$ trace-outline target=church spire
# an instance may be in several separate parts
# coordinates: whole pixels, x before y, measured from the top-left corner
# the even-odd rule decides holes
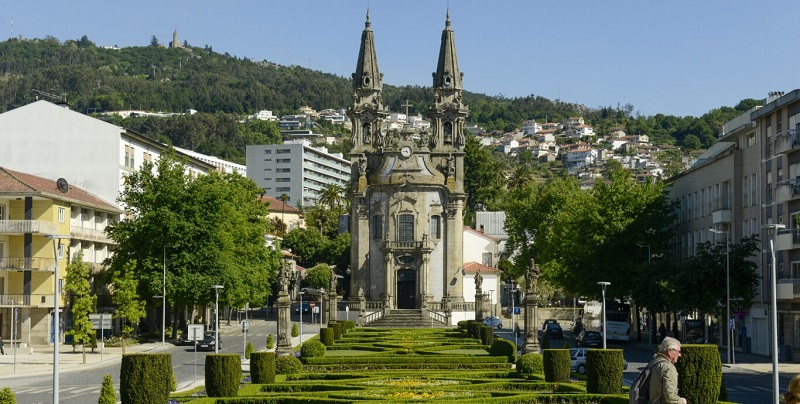
[[[348,111],[352,126],[352,135],[351,139],[354,150],[363,150],[370,147],[379,148],[385,146],[385,137],[381,133],[381,125],[388,113],[382,99],[382,74],[379,72],[373,34],[368,9],[366,17],[365,27],[362,33],[361,42],[356,69],[352,76],[353,80],[353,105]]]
[[[433,77],[433,87],[460,90],[462,89],[462,74],[459,69],[456,52],[454,34],[452,30],[448,7],[446,18],[445,28],[442,33],[438,64],[437,69]]]
[[[448,8],[445,27],[442,33],[439,57],[436,72],[433,73],[434,104],[429,111],[429,115],[434,133],[433,140],[434,147],[446,150],[450,148],[461,150],[465,146],[464,123],[469,111],[466,105],[462,104],[462,79],[464,74],[460,72],[456,52],[454,34],[451,27],[450,17]]]
[[[382,76],[379,72],[374,42],[374,35],[371,29],[371,23],[369,17],[369,11],[367,11],[365,28],[362,33],[361,42],[355,74],[353,76],[353,89],[357,91],[381,91],[382,87]]]

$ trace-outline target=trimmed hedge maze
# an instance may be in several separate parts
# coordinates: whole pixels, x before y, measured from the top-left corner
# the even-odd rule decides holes
[[[595,403],[627,404],[627,394],[587,394],[584,382],[545,382],[543,374],[519,373],[512,367],[517,358],[509,352],[502,339],[494,337],[493,348],[464,330],[450,329],[392,329],[360,328],[347,331],[325,349],[321,355],[300,358],[303,364],[301,372],[275,376],[275,383],[261,384],[242,382],[237,397],[217,398],[173,395],[173,401],[191,403],[249,404],[312,403],[374,403],[432,401],[444,403]],[[530,368],[542,369],[541,365]]]

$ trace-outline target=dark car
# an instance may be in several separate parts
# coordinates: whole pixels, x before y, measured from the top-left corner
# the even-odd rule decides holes
[[[175,345],[184,346],[190,346],[194,345],[194,341],[190,339],[189,340],[190,336],[187,332],[185,332],[177,336],[175,341]]]
[[[214,351],[216,344],[215,332],[206,332],[203,339],[196,341],[196,348],[199,350],[203,350]],[[218,346],[221,350],[221,337]]]
[[[587,331],[585,330],[580,333],[576,339],[576,345],[579,347],[602,347],[602,334],[597,331]]]
[[[558,324],[558,321],[555,319],[550,318],[552,319],[546,319],[543,323],[542,327],[542,331],[545,331],[547,327],[548,324]]]
[[[559,324],[555,324],[551,323],[546,325],[546,328],[543,334],[549,338],[560,339],[564,338],[563,337],[563,332],[562,328]]]

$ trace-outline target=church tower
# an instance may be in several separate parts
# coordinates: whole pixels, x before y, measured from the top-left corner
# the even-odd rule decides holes
[[[441,307],[433,303],[463,302],[463,212],[466,196],[463,185],[464,122],[469,110],[461,103],[462,75],[459,69],[448,11],[445,29],[442,34],[438,64],[433,76],[435,101],[429,112],[431,130],[417,130],[408,125],[399,130],[388,130],[383,124],[388,112],[381,97],[382,77],[378,68],[373,36],[368,15],[353,79],[353,105],[347,110],[353,127],[351,158],[351,293],[362,295],[369,301],[382,301],[386,309],[415,309]]]

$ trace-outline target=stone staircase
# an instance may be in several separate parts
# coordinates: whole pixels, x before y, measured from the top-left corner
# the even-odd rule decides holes
[[[394,309],[387,315],[382,318],[367,325],[367,327],[394,328],[446,328],[450,326],[435,320],[429,317],[423,317],[422,310],[416,309]]]

